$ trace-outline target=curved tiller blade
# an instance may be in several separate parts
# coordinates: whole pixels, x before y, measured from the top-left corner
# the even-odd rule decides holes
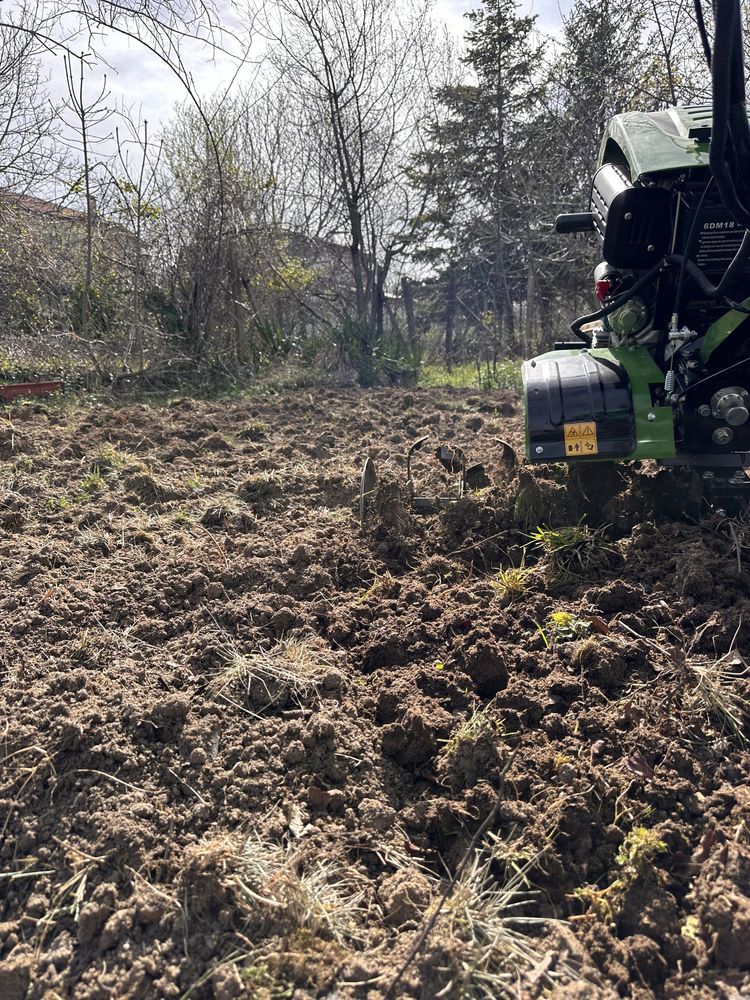
[[[360,482],[360,492],[359,513],[360,525],[364,527],[365,501],[370,497],[374,491],[377,484],[377,476],[374,461],[368,456],[365,460],[362,470]]]

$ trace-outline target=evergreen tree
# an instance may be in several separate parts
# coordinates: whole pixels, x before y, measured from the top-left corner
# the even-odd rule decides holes
[[[541,71],[542,46],[533,39],[535,16],[520,17],[515,0],[484,0],[482,7],[465,15],[469,23],[463,60],[471,80],[440,89],[437,96],[445,117],[432,128],[430,146],[420,159],[423,181],[430,189],[432,210],[422,220],[433,230],[433,241],[425,256],[440,264],[447,290],[447,306],[450,318],[456,281],[460,284],[464,306],[491,332],[494,343],[510,344],[514,329],[515,305],[526,282],[526,263],[521,234],[527,226],[527,203],[522,194],[526,185],[521,182],[529,166],[524,162],[530,135],[544,90]]]

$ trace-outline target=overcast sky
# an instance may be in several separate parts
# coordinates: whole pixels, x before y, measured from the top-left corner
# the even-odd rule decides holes
[[[160,124],[169,118],[175,103],[185,99],[185,92],[179,80],[154,56],[123,36],[113,35],[103,43],[97,43],[110,66],[96,68],[87,73],[86,93],[95,97],[101,88],[103,75],[106,71],[110,106],[125,103],[135,114],[150,121],[150,135],[155,136]],[[205,49],[192,45],[186,59],[198,93],[204,96],[212,93],[231,79],[235,64],[227,58],[212,60]],[[528,0],[520,4],[519,11],[527,10],[538,15],[538,27],[545,33],[553,33],[560,27],[561,13],[571,6],[572,0]],[[479,6],[479,0],[435,0],[434,12],[436,19],[444,21],[455,36],[461,37],[465,28],[464,13]],[[49,57],[49,88],[53,97],[59,99],[66,93],[61,55]],[[246,80],[252,70],[243,67],[242,74]]]

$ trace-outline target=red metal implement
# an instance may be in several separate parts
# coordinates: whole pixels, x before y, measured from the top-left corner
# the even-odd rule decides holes
[[[48,381],[46,382],[15,383],[4,385],[0,385],[0,400],[11,400],[18,397],[29,396],[45,396],[62,390],[62,382],[58,381]]]

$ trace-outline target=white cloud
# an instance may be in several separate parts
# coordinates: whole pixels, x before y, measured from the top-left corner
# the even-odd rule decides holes
[[[152,136],[168,120],[176,103],[186,99],[188,93],[177,75],[156,56],[135,41],[115,32],[110,32],[95,44],[102,58],[86,72],[86,92],[91,95],[99,94],[105,75],[111,105],[125,105],[150,123]],[[208,48],[194,41],[186,41],[184,45],[184,60],[197,94],[204,98],[230,83],[237,69],[237,60],[221,52],[212,55]],[[437,19],[444,22],[452,33],[460,38],[465,30],[464,12],[480,7],[480,0],[435,0],[434,13]],[[573,0],[527,0],[518,9],[538,14],[540,29],[547,34],[559,30],[562,10],[568,10]],[[67,93],[61,55],[47,55],[45,59],[50,77],[50,88],[53,98],[60,99]],[[252,58],[240,71],[237,80],[248,82],[254,74],[254,62]],[[240,42],[230,39],[227,43],[236,52],[240,52]],[[71,48],[85,47],[85,39],[71,41]],[[263,51],[261,43],[254,48],[254,52]]]
[[[531,13],[538,16],[538,26],[543,33],[553,33],[559,30],[563,14],[569,10],[572,4],[572,0],[527,0],[519,4],[519,14]],[[435,7],[436,16],[444,20],[457,35],[462,35],[465,24],[463,14],[481,6],[480,0],[436,0]]]

